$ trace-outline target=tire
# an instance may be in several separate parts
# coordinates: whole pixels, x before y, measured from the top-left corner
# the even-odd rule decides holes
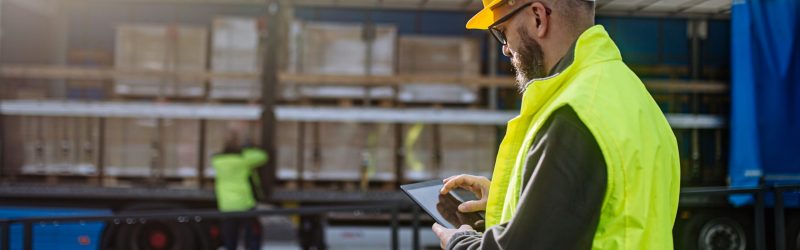
[[[791,216],[786,221],[785,227],[786,231],[786,249],[800,250],[800,214],[796,214]]]
[[[749,220],[749,216],[731,213],[707,212],[699,212],[678,225],[678,236],[675,249],[704,250],[741,250],[750,249],[753,243]]]
[[[119,229],[118,225],[108,222],[107,221],[101,235],[100,245],[99,243],[100,248],[98,249],[113,250],[117,249],[115,245],[116,241],[115,239]]]
[[[184,223],[169,221],[148,220],[144,222],[138,221],[128,224],[125,222],[116,225],[112,225],[113,230],[105,231],[104,242],[107,235],[109,239],[113,239],[113,249],[120,250],[177,250],[212,249],[208,240],[207,234],[202,234],[197,227],[194,222]],[[181,209],[182,206],[172,204],[150,203],[142,203],[127,207],[119,213],[123,214],[127,212],[154,211],[152,210],[163,211],[177,209]]]
[[[188,250],[199,249],[197,244],[198,238],[196,238],[191,227],[186,224],[180,224],[172,222],[156,221],[152,221],[143,224],[139,223],[130,225],[121,225],[116,236],[116,243],[117,249],[124,250]]]
[[[200,223],[195,223],[191,224],[191,227],[194,241],[198,250],[214,250],[218,248],[219,244],[215,239],[211,237],[210,230],[211,227],[208,222],[204,222]]]

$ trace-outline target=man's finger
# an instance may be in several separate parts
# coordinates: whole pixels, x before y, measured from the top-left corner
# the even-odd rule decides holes
[[[440,191],[441,194],[445,194],[451,190],[457,188],[455,187],[468,186],[473,185],[473,182],[470,181],[469,177],[462,175],[460,175],[453,178],[444,183],[443,187]]]
[[[474,230],[470,225],[464,224],[465,225],[461,225],[459,228],[459,230]]]
[[[438,223],[434,223],[432,226],[432,227],[433,232],[438,236],[436,237],[440,237],[443,232],[445,228],[439,224]]]
[[[486,202],[483,200],[477,200],[473,201],[468,201],[463,203],[458,206],[458,210],[463,213],[466,213],[480,211],[485,210],[485,206]]]
[[[450,191],[449,190],[453,188],[454,185],[459,185],[459,183],[463,181],[463,176],[465,175],[459,175],[455,176],[452,176],[447,178],[443,180],[443,186],[439,193],[444,194]]]

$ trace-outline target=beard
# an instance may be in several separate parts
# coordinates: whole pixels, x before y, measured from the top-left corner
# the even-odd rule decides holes
[[[521,94],[527,88],[529,83],[532,79],[546,77],[545,73],[543,53],[542,49],[539,43],[527,34],[527,30],[523,27],[518,27],[518,33],[521,38],[521,47],[512,56],[511,61],[516,73],[517,84]]]

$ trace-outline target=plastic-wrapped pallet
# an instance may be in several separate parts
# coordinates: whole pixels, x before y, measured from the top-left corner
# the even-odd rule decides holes
[[[207,29],[199,27],[156,25],[122,25],[117,28],[115,51],[115,69],[123,71],[159,71],[189,73],[201,73],[205,71],[207,59]],[[114,93],[124,95],[145,96],[180,97],[198,97],[204,94],[203,80],[199,79],[183,79],[174,74],[155,75],[148,74],[140,75],[125,75],[115,77]]]
[[[441,127],[442,159],[441,177],[445,177],[465,173],[476,175],[480,175],[489,176],[492,172],[496,156],[496,151],[499,145],[496,144],[496,128],[492,126],[460,125],[445,125]]]
[[[23,140],[19,142],[23,143],[25,155],[21,171],[23,173],[43,173],[46,168],[47,160],[45,156],[45,147],[51,147],[49,140],[45,139],[43,134],[44,128],[42,127],[45,119],[44,117],[31,117],[19,116],[20,126],[21,130],[22,128]]]
[[[96,174],[97,168],[96,164],[98,159],[99,147],[98,141],[99,139],[99,133],[98,118],[79,118],[78,137],[76,144],[78,171],[84,174]]]
[[[45,162],[43,171],[46,173],[58,173],[63,161],[63,157],[66,150],[64,143],[66,139],[61,134],[66,125],[63,121],[61,117],[42,117],[41,124],[43,130],[40,132],[44,142],[44,156]]]
[[[394,181],[394,143],[394,128],[389,124],[332,123],[320,123],[321,167],[312,172],[311,179],[335,180],[360,180],[362,175],[366,174],[368,179],[380,181]],[[365,167],[367,172],[363,173]]]
[[[312,140],[313,125],[310,123],[306,123],[303,128],[304,137],[304,141],[300,143],[300,126],[298,122],[288,121],[279,121],[276,129],[277,163],[277,178],[284,180],[291,180],[298,179],[297,171],[299,167],[298,156],[298,144],[302,143],[304,148],[303,158],[302,159],[305,172],[307,173],[313,168],[314,162],[312,162],[313,147]],[[309,175],[304,173],[304,176]]]
[[[439,147],[439,153],[440,161],[438,166],[433,156],[436,155],[434,125],[423,125],[416,140],[411,139],[415,125],[406,125],[405,129],[404,138],[410,147],[406,155],[406,177],[411,180],[421,180],[443,178],[459,174],[468,174],[489,176],[493,168],[497,149],[496,140],[496,129],[492,126],[460,125],[438,125]]]
[[[97,142],[98,134],[95,118],[73,117],[35,117],[21,116],[17,119],[22,140],[20,144],[23,157],[21,172],[27,174],[81,175],[89,175],[96,174],[96,164],[98,148]]]
[[[157,126],[156,120],[152,119],[112,118],[106,119],[105,133],[105,170],[107,176],[146,177],[151,175],[151,167],[154,162],[152,157],[156,154],[153,140],[155,129]]]
[[[402,75],[426,75],[472,77],[480,75],[480,55],[479,40],[467,38],[428,36],[404,36],[399,38],[399,44],[398,73]],[[466,103],[475,103],[478,99],[477,87],[460,86],[455,84],[445,84],[433,82],[411,82],[400,86],[398,97],[399,101],[406,102]]]
[[[54,126],[50,131],[46,133],[49,138],[50,147],[52,156],[49,161],[46,168],[48,173],[72,175],[87,175],[96,173],[94,156],[96,151],[95,134],[91,118],[75,117],[47,117],[51,121],[45,126]]]
[[[169,119],[164,121],[161,137],[163,141],[164,167],[164,172],[165,176],[174,177],[197,177],[199,132],[199,121],[195,120]]]
[[[299,167],[298,156],[298,144],[302,143],[304,148],[303,161],[303,179],[308,180],[319,180],[352,181],[360,180],[363,167],[367,167],[367,176],[369,180],[386,181],[394,180],[394,143],[394,127],[389,124],[369,124],[324,122],[314,123],[307,123],[303,126],[304,140],[300,143],[300,126],[298,122],[279,122],[277,130],[279,178],[287,180],[297,179],[297,172]],[[319,152],[319,163],[314,162],[315,149]],[[314,140],[315,133],[319,136],[316,144]]]
[[[258,20],[254,18],[230,17],[214,18],[213,24],[211,68],[213,72],[232,73],[248,73],[255,74],[259,72],[260,59],[262,55],[259,51],[259,39]],[[216,78],[211,81],[210,97],[222,99],[255,99],[260,97],[261,91],[258,79],[232,79]]]
[[[357,76],[372,75],[386,76],[395,74],[395,61],[397,30],[395,26],[382,24],[369,26],[354,24],[311,22],[294,21],[290,27],[289,60],[288,72],[296,74],[317,75],[353,75]],[[394,92],[391,87],[378,87],[368,88],[357,86],[307,86],[285,88],[282,93],[285,99],[292,99],[304,97],[309,98],[362,98],[368,95],[371,99],[386,99],[394,97]]]
[[[198,122],[194,120],[168,119],[161,120],[161,129],[157,119],[109,118],[106,122],[106,172],[108,176],[143,177],[197,177],[196,171],[198,156]]]

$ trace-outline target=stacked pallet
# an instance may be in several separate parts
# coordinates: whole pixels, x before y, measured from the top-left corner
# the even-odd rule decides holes
[[[106,158],[104,163],[107,176],[130,177],[197,177],[198,143],[199,125],[197,121],[190,120],[168,119],[160,120],[154,119],[110,118],[106,120],[105,141]]]
[[[452,174],[469,173],[488,175],[492,167],[496,148],[495,127],[466,125],[426,125],[419,135],[412,139],[412,125],[374,124],[339,122],[279,122],[277,127],[278,177],[288,180],[356,181],[366,179],[379,182],[396,181],[395,168],[398,157],[403,159],[402,171],[406,180],[418,180],[444,177]],[[473,77],[480,73],[479,41],[472,39],[431,36],[398,36],[396,27],[388,25],[369,25],[296,21],[290,26],[288,73],[323,76],[370,76],[419,75]],[[353,105],[351,100],[387,100],[391,103],[442,104],[469,104],[478,102],[478,88],[431,82],[407,82],[395,87],[384,85],[370,87],[344,84],[319,86],[295,85],[290,82],[283,82],[282,99],[287,100],[306,100],[301,103],[326,104],[325,100],[339,100],[341,104]],[[416,141],[408,145],[396,145],[410,140]]]
[[[96,163],[98,148],[97,142],[96,119],[75,117],[20,117],[10,121],[15,122],[21,133],[20,147],[23,160],[20,173],[27,174],[52,174],[75,175],[91,175],[96,173]]]
[[[211,72],[255,74],[260,72],[260,63],[263,53],[260,54],[258,20],[254,18],[226,17],[220,17],[213,20]],[[260,82],[256,79],[237,79],[213,78],[210,84],[209,97],[213,99],[222,99],[251,100],[260,98],[261,94]]]
[[[294,122],[280,122],[277,128],[278,176],[283,179],[291,180],[301,178],[305,180],[346,181],[358,181],[365,175],[368,179],[378,181],[393,181],[394,157],[394,130],[392,125],[386,124],[339,123],[327,122],[304,123]]]
[[[496,129],[491,126],[463,125],[407,125],[406,130],[406,135],[411,134],[415,126],[422,126],[421,131],[415,141],[409,141],[404,150],[408,151],[406,158],[406,175],[409,180],[422,180],[442,178],[460,174],[468,174],[489,176],[493,168],[497,146],[496,141]]]
[[[144,72],[159,72],[163,71],[189,73],[195,72],[200,74],[206,71],[207,57],[207,29],[199,27],[168,25],[154,25],[130,24],[117,27],[115,50],[115,68],[121,71]],[[205,91],[203,81],[195,79],[182,79],[173,74],[134,74],[115,77],[114,94],[127,96],[170,97],[202,97]]]
[[[291,24],[289,35],[289,57],[288,72],[294,74],[366,76],[373,75],[387,76],[395,73],[395,60],[397,33],[396,27],[389,25],[382,25],[366,26],[355,24],[350,24],[296,21]],[[368,88],[360,86],[296,86],[291,83],[284,83],[282,97],[287,100],[306,99],[359,99],[363,98],[378,99],[391,99],[394,95],[393,88],[384,86]]]
[[[414,132],[415,125],[401,125],[401,135],[404,145],[395,145],[396,127],[390,124],[371,124],[320,122],[312,123],[280,122],[277,128],[278,175],[281,179],[290,180],[300,179],[301,175],[303,180],[346,181],[356,181],[364,177],[372,181],[395,181],[396,150],[404,151],[403,166],[406,180],[421,180],[445,177],[463,173],[468,173],[487,176],[491,174],[496,148],[496,128],[489,126],[465,125],[422,125],[421,132]]]
[[[454,76],[467,78],[480,76],[480,68],[479,42],[474,39],[464,38],[429,36],[404,36],[399,39],[399,46],[398,73],[402,75],[423,75]],[[410,82],[399,86],[398,101],[412,103],[474,103],[478,101],[478,87],[472,87],[432,82]]]

